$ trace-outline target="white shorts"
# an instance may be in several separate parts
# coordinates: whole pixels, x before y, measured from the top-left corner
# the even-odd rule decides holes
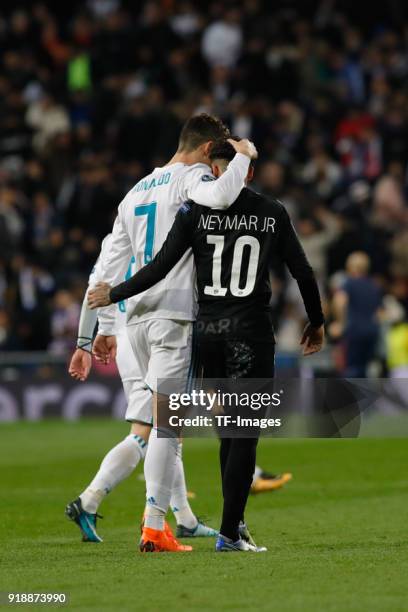
[[[122,327],[117,334],[117,351],[116,362],[122,382],[127,402],[127,408],[125,416],[126,421],[133,422],[137,421],[145,424],[152,425],[153,421],[153,404],[152,393],[149,388],[145,383],[139,369],[138,363],[134,356],[127,332],[126,327]]]
[[[128,334],[135,358],[138,363],[138,370],[141,374],[144,382],[152,391],[157,391],[157,379],[177,379],[183,392],[186,388],[190,369],[191,357],[193,324],[189,321],[179,321],[167,319],[151,319],[127,327]]]

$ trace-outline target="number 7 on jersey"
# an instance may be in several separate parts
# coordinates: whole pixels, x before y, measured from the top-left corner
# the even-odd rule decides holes
[[[135,207],[135,217],[147,215],[146,228],[146,239],[144,253],[144,263],[147,264],[153,259],[154,239],[155,235],[156,211],[157,207],[157,203],[155,202],[139,205]]]

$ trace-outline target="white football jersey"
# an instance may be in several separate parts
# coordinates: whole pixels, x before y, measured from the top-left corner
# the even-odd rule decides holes
[[[117,340],[117,349],[116,362],[128,402],[128,412],[134,416],[138,414],[137,419],[146,422],[150,422],[151,412],[151,408],[148,401],[142,401],[140,405],[136,405],[128,400],[135,380],[140,377],[137,363],[134,357],[126,329],[126,307],[130,300],[126,300],[118,303],[109,307],[114,321],[114,330]],[[103,261],[112,239],[112,234],[108,234],[102,242],[100,254],[89,277],[89,286],[92,286],[103,279]],[[130,260],[123,280],[127,280],[135,273],[134,264],[134,256]],[[88,320],[92,326],[92,333],[85,331],[84,336],[92,336],[96,321]],[[146,414],[150,415],[146,421]]]
[[[109,234],[102,240],[100,253],[89,277],[88,284],[91,288],[98,282],[103,280],[103,261],[106,254],[110,247],[110,243],[112,239],[112,234]],[[123,329],[125,328],[127,319],[126,310],[126,304],[129,300],[125,301],[122,301],[110,307],[112,313],[114,313],[115,319],[115,327],[116,335]],[[136,273],[135,266],[135,260],[133,255],[130,260],[125,274],[122,280],[126,280]]]
[[[101,261],[101,275],[103,280],[113,286],[122,282],[129,267],[130,259],[134,258],[134,272],[149,263],[161,248],[173,223],[176,213],[183,202],[190,198],[199,204],[224,210],[235,201],[244,185],[249,165],[249,158],[238,153],[230,163],[226,172],[217,180],[211,175],[208,165],[202,164],[188,165],[181,163],[176,163],[160,168],[155,168],[153,172],[139,181],[125,197],[119,206],[111,237],[106,243]],[[191,252],[187,252],[166,277],[149,290],[128,300],[127,307],[127,323],[132,324],[152,318],[165,318],[179,320],[194,320],[196,308],[195,289],[195,272]],[[99,310],[99,332],[106,335],[112,333],[115,315],[111,308]]]

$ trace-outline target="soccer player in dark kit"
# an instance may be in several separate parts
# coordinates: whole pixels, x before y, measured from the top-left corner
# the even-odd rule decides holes
[[[271,267],[278,260],[286,264],[298,284],[309,321],[304,330],[301,342],[304,356],[321,350],[324,337],[324,321],[318,287],[314,275],[283,204],[244,187],[237,199],[227,211],[209,209],[188,201],[182,205],[165,242],[153,261],[128,280],[113,288],[105,283],[98,284],[89,294],[89,306],[100,307],[126,299],[151,287],[165,276],[186,252],[191,247],[197,271],[198,301],[197,330],[199,357],[206,378],[243,378],[266,379],[274,377],[274,360],[275,342],[270,310],[271,290],[269,273]],[[244,513],[255,465],[258,437],[221,438],[220,457],[224,501],[222,522],[216,546],[216,551],[264,551],[239,538],[239,525]],[[236,152],[227,141],[214,143],[210,154],[213,176],[208,175],[208,180],[213,180],[224,172]],[[250,165],[247,182],[252,179],[254,168]]]

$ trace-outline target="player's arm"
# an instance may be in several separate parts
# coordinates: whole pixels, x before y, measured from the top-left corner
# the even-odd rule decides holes
[[[88,290],[87,287],[82,304],[79,323],[76,349],[71,358],[68,370],[69,374],[77,380],[85,381],[89,375],[92,365],[92,347],[95,329],[97,321],[97,311],[90,309],[87,302]],[[101,259],[104,248],[108,238],[103,241],[101,248],[101,253],[89,277],[88,283],[88,287],[99,280],[101,271]]]
[[[190,199],[199,204],[207,207],[224,210],[228,208],[237,198],[244,186],[248,171],[249,166],[251,159],[257,158],[257,152],[255,146],[248,140],[235,141],[230,139],[229,141],[235,148],[236,154],[229,164],[227,169],[217,181],[210,175],[203,175],[202,171],[192,168],[190,172],[187,172],[182,179],[181,191],[182,199]]]
[[[69,374],[74,378],[82,382],[86,380],[90,372],[92,365],[92,344],[97,318],[97,311],[93,311],[88,307],[87,300],[87,291],[83,300],[79,324],[76,348],[71,358],[68,370]]]
[[[108,283],[99,283],[89,293],[89,305],[93,308],[101,307],[127,299],[150,288],[166,276],[191,246],[191,239],[192,229],[191,225],[192,207],[191,203],[185,203],[178,212],[172,227],[161,249],[150,263],[145,266],[129,279],[112,288]]]
[[[124,217],[125,211],[126,197],[119,207],[110,238],[101,256],[101,268],[100,277],[103,281],[112,286],[118,283],[125,275],[128,267],[129,261],[133,254],[131,241],[127,231]],[[116,309],[113,307],[99,312],[98,317],[99,326],[98,331],[98,342],[96,346],[101,343],[100,336],[105,336],[111,338],[115,335],[116,319]],[[91,292],[92,287],[88,293],[88,306]],[[110,356],[114,357],[114,351]]]
[[[84,296],[81,309],[77,342],[77,348],[92,353],[92,345],[97,319],[97,312],[89,308],[87,301],[89,288],[88,288]]]
[[[319,290],[313,270],[309,263],[292,223],[286,210],[283,207],[280,222],[280,241],[279,245],[280,255],[288,267],[291,274],[297,281],[302,298],[309,321],[305,328],[301,341],[303,348],[303,354],[308,355],[318,351],[322,348],[324,337],[324,319]]]
[[[101,358],[98,353],[98,343],[102,343],[104,346],[104,353],[108,352],[109,357],[114,357],[116,349],[116,340],[114,336],[110,337],[106,336],[98,335],[94,341],[94,334],[96,325],[98,318],[98,311],[90,308],[88,304],[88,296],[89,288],[96,284],[102,277],[103,263],[105,255],[110,243],[111,235],[108,235],[102,242],[100,254],[90,275],[88,281],[88,287],[85,293],[81,309],[76,347],[77,347],[71,359],[68,370],[69,374],[77,380],[85,381],[89,375],[92,365],[92,353],[94,353],[97,359],[108,363],[108,358]]]

